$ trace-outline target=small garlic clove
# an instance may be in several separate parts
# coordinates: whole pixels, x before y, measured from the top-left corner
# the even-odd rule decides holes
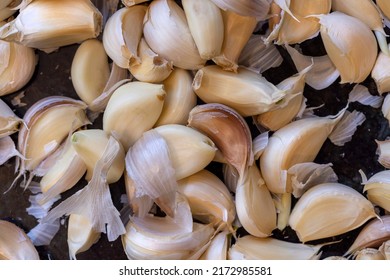
[[[0,220],[0,260],[39,260],[39,255],[36,249],[32,243],[30,239],[22,229],[8,221]]]
[[[386,168],[390,168],[390,140],[386,140],[382,141],[376,140],[377,145],[377,149],[378,161],[382,166]]]
[[[244,16],[250,16],[258,18],[259,20],[263,20],[267,18],[267,13],[270,7],[270,1],[266,0],[245,0],[241,1],[229,0],[212,0],[215,4],[223,10],[228,10]]]
[[[383,52],[381,51],[378,56],[371,72],[371,76],[375,82],[377,87],[378,93],[381,95],[385,93],[390,91],[390,77],[389,73],[390,67],[390,57]],[[390,48],[390,45],[388,45],[388,48]]]
[[[219,233],[212,239],[212,240],[210,244],[207,248],[205,252],[203,253],[199,259],[200,260],[227,260],[227,254],[230,243],[230,238],[231,234],[227,231],[223,231]]]
[[[390,179],[389,181],[390,170],[384,170],[386,171],[381,171],[375,174],[366,182],[365,181],[363,192],[366,192],[368,200],[372,202],[375,205],[377,205],[390,212]]]
[[[377,249],[373,248],[365,248],[361,250],[360,250],[354,254],[355,256],[355,260],[385,260],[385,258],[383,254]]]
[[[18,131],[20,124],[24,121],[18,117],[16,115],[11,109],[4,101],[0,99],[0,138],[11,135],[12,134]]]

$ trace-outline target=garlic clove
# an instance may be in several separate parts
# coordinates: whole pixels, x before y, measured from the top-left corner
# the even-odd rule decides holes
[[[388,18],[390,18],[390,5],[388,1],[384,0],[376,0],[376,4],[379,8],[382,13]]]
[[[200,260],[227,260],[227,254],[230,243],[230,238],[231,234],[227,231],[223,231],[219,233],[212,239],[212,240],[210,244],[207,248],[205,252],[201,255]]]
[[[6,20],[16,12],[16,8],[21,2],[21,0],[3,0],[1,4],[0,5],[0,21]]]
[[[382,253],[386,260],[390,260],[390,240],[386,240],[388,241],[383,242],[381,246],[380,246],[378,250]]]
[[[390,171],[386,170],[385,171],[381,171],[375,174],[366,182],[365,181],[363,192],[366,192],[368,200],[372,202],[375,205],[377,205],[390,212],[390,181],[388,177],[390,175]]]
[[[354,254],[355,256],[355,260],[385,260],[385,256],[377,249],[373,248],[365,248],[361,250],[360,250]]]
[[[390,57],[383,52],[381,51],[378,56],[371,72],[371,76],[374,80],[376,84],[378,92],[381,95],[385,93],[390,91],[390,77],[388,73],[390,72],[388,72],[390,65]],[[389,49],[390,45],[388,45]]]
[[[378,161],[382,166],[386,168],[390,168],[390,141],[388,140],[381,141],[377,140],[376,139],[377,147],[378,145],[376,154],[378,155]]]
[[[127,6],[125,7],[130,7],[136,5],[140,3],[142,3],[150,1],[151,0],[122,0],[123,5]]]
[[[23,157],[22,156],[17,150],[14,142],[10,136],[0,137],[0,165],[2,165],[6,162],[11,158],[15,156],[19,157]]]
[[[258,18],[259,20],[263,20],[267,18],[267,13],[270,7],[270,1],[266,0],[245,0],[241,1],[227,0],[212,0],[215,4],[223,10],[228,10],[244,16],[250,16]]]
[[[0,138],[11,135],[12,134],[18,131],[20,124],[24,121],[18,117],[4,101],[0,99]]]

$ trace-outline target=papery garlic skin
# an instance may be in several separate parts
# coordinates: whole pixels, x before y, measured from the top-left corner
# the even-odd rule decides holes
[[[19,130],[19,126],[22,122],[22,118],[21,120],[4,101],[0,99],[0,138],[3,137],[10,135],[18,131]]]

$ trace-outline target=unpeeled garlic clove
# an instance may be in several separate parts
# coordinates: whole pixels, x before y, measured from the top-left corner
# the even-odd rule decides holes
[[[293,208],[290,215],[289,224],[296,232],[301,242],[305,242],[339,235],[350,231],[359,227],[369,220],[376,217],[376,214],[373,205],[361,194],[349,186],[337,183],[324,183],[313,187],[303,194]]]
[[[39,255],[36,249],[29,238],[23,230],[17,226],[8,221],[0,220],[0,260],[39,260]]]
[[[390,3],[388,1],[384,0],[376,0],[376,4],[380,9],[383,14],[388,18],[390,18]]]
[[[390,91],[390,77],[389,73],[390,67],[390,57],[383,52],[381,51],[378,56],[371,72],[371,76],[374,80],[376,84],[377,88],[379,94],[383,94]],[[388,48],[390,48],[390,44],[389,43]]]
[[[19,129],[20,124],[23,122],[11,109],[4,101],[0,99],[0,138],[10,135],[18,131]]]
[[[161,0],[159,1],[153,1],[149,6],[144,21],[144,37],[147,43],[153,51],[160,55],[169,61],[172,61],[173,65],[180,68],[191,70],[199,69],[205,64],[205,60],[201,58],[199,52],[193,39],[183,10],[180,7],[174,0]]]
[[[368,181],[364,183],[364,187],[363,192],[367,192],[367,196],[368,200],[372,202],[375,205],[377,205],[390,212],[390,181],[389,177],[390,173],[390,170],[384,170],[386,171],[381,171],[373,175]]]
[[[376,141],[378,147],[377,148],[378,161],[382,166],[386,168],[390,168],[390,142],[389,140],[385,140],[381,141],[377,140]]]
[[[212,0],[215,4],[223,10],[228,10],[244,16],[250,16],[255,17],[260,20],[263,20],[267,18],[267,14],[270,7],[270,1],[266,0],[245,0],[241,1],[227,0]]]
[[[380,246],[378,250],[382,253],[386,260],[390,260],[390,240],[386,240],[388,241],[383,242],[381,246]]]
[[[385,256],[377,249],[373,248],[365,248],[355,253],[355,260],[385,260]]]
[[[199,260],[227,260],[227,254],[230,243],[230,238],[231,234],[227,231],[223,231],[219,233],[218,233],[211,241],[210,245],[209,245],[204,253],[200,256]]]

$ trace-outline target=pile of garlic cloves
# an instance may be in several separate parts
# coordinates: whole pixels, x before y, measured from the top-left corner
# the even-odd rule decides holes
[[[390,245],[390,141],[382,135],[366,145],[376,146],[372,156],[377,158],[381,170],[365,174],[363,169],[357,186],[349,183],[357,178],[340,178],[339,165],[317,160],[326,145],[340,151],[369,119],[365,112],[372,109],[390,125],[390,100],[386,94],[390,89],[389,54],[385,23],[390,14],[386,1],[292,0],[201,0],[106,1],[74,0],[15,0],[0,6],[0,90],[0,120],[0,164],[15,164],[15,173],[9,185],[3,186],[1,196],[6,198],[9,193],[29,191],[31,206],[25,211],[37,221],[26,235],[20,228],[23,245],[0,234],[0,258],[13,259],[38,258],[33,246],[50,246],[56,235],[65,230],[68,257],[73,260],[93,249],[96,242],[119,242],[125,258],[137,259],[324,259],[323,250],[344,244],[334,257],[353,259],[390,259]],[[22,115],[8,101],[24,89],[27,95],[42,53],[49,57],[73,46],[74,51],[68,71],[73,93],[56,94],[52,92],[28,105]],[[316,114],[325,104],[314,106],[308,91],[320,92],[332,86],[351,88],[342,105],[322,114]],[[276,79],[271,75],[273,70],[286,66],[287,58],[295,72]],[[305,50],[311,42],[319,42],[325,52],[314,56]],[[113,192],[122,194],[122,206],[117,202]],[[1,227],[17,231],[4,222]],[[350,243],[343,243],[343,237],[348,235]],[[370,80],[377,91],[367,87]]]

